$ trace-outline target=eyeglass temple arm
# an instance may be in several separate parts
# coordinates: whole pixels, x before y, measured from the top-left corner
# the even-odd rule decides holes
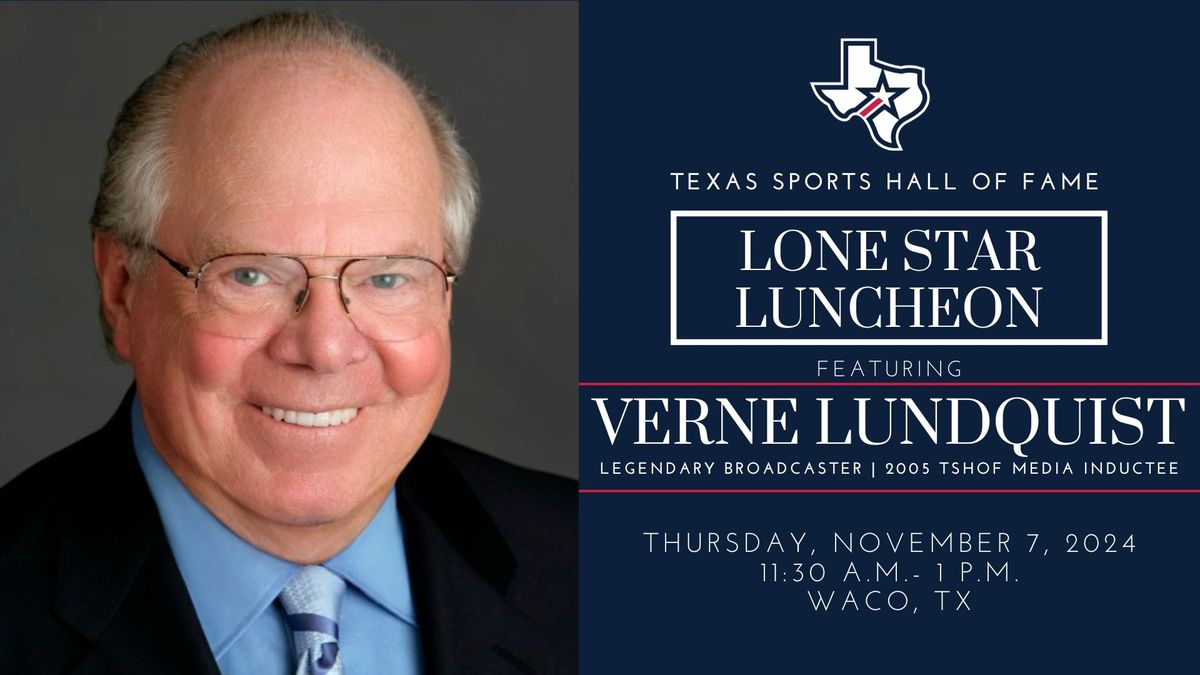
[[[186,267],[173,259],[156,247],[151,248],[174,269],[186,278],[190,280],[195,280],[198,274],[191,271]]]

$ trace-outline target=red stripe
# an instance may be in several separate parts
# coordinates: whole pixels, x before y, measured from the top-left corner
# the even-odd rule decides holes
[[[688,489],[587,489],[581,488],[577,491],[581,494],[952,494],[1160,494],[1200,494],[1200,489],[1036,489],[1014,488],[984,489],[888,489],[884,488],[838,489],[709,489],[702,488]]]
[[[670,381],[657,382],[635,381],[580,381],[577,386],[584,387],[1135,387],[1199,387],[1200,381],[1115,381],[1111,382],[1095,381],[1024,382],[1016,381],[966,382],[960,381],[866,382],[822,382],[818,381],[772,382],[732,381],[718,382],[710,381],[692,382]]]
[[[865,118],[882,103],[882,99],[875,98],[872,102],[865,107],[859,114]]]

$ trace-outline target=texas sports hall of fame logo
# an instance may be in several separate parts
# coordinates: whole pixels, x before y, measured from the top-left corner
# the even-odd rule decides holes
[[[882,148],[892,151],[900,151],[899,133],[904,126],[916,119],[927,109],[930,96],[925,80],[924,68],[910,65],[898,66],[877,59],[877,40],[873,38],[842,38],[841,43],[841,63],[840,82],[811,82],[814,93],[824,103],[835,118],[843,123],[857,117],[864,122],[874,142]]]

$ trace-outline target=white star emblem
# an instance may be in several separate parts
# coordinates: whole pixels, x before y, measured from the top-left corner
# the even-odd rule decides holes
[[[891,98],[902,91],[901,89],[897,89],[891,90],[887,89],[884,79],[881,76],[878,89],[869,93],[874,97],[879,99],[884,106],[890,106],[891,102]]]

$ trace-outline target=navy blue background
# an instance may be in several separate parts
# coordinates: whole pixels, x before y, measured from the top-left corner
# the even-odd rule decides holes
[[[1112,11],[1090,4],[914,7],[910,4],[640,6],[582,3],[581,382],[816,381],[818,359],[959,359],[965,381],[1197,381],[1192,291],[1196,285],[1195,172],[1193,23],[1152,2]],[[605,494],[581,493],[581,664],[583,673],[863,671],[884,668],[952,672],[1193,668],[1197,657],[1192,609],[1200,599],[1194,517],[1200,495],[1100,494],[887,495]],[[716,347],[669,345],[669,212],[704,209],[940,209],[1107,210],[1109,214],[1109,345],[1083,347]],[[1040,559],[1025,554],[1018,538],[1009,560],[1019,583],[954,586],[972,590],[972,613],[934,611],[927,568],[913,587],[920,613],[813,613],[800,584],[761,582],[760,562],[789,563],[796,556],[772,554],[651,555],[642,531],[807,531],[828,562],[833,531],[1038,531],[1049,552]],[[599,459],[702,457],[704,450],[609,445],[590,396],[1011,396],[1188,396],[1189,412],[1176,417],[1179,444],[1168,449],[1146,444],[1123,451],[1126,459],[1180,459],[1183,477],[1095,484],[1087,487],[1200,488],[1195,462],[1195,389],[1150,387],[977,390],[922,388],[861,392],[832,387],[796,390],[580,387],[582,488],[628,487],[595,475]],[[880,150],[857,120],[839,124],[813,95],[808,82],[837,79],[842,37],[878,37],[877,58],[898,65],[923,65],[932,99],[926,113],[901,131],[902,153]],[[873,190],[775,192],[764,187],[775,171],[871,172]],[[758,173],[757,191],[676,192],[671,171]],[[1099,192],[1021,191],[1020,172],[1098,172]],[[1134,553],[1068,554],[1063,551],[1067,532],[1135,534]],[[951,173],[960,187],[954,192],[882,190],[882,176],[888,172]],[[791,449],[740,448],[746,460],[835,454],[803,446]],[[978,192],[968,187],[975,171],[1009,172],[1005,190]],[[924,568],[962,556],[892,556],[904,567]],[[1002,446],[988,445],[962,452],[964,458],[1012,459]],[[1076,271],[1056,264],[1040,286],[1069,286]],[[881,455],[939,460],[937,451],[889,446]],[[1078,445],[1068,452],[1085,459],[1110,459],[1111,450]],[[1005,485],[1083,487],[1076,481],[1038,482],[1007,478]],[[769,487],[759,481],[707,480],[706,487]],[[929,478],[908,487],[970,487],[974,484]],[[636,487],[672,487],[671,480],[636,480]],[[870,460],[874,449],[838,450]]]

